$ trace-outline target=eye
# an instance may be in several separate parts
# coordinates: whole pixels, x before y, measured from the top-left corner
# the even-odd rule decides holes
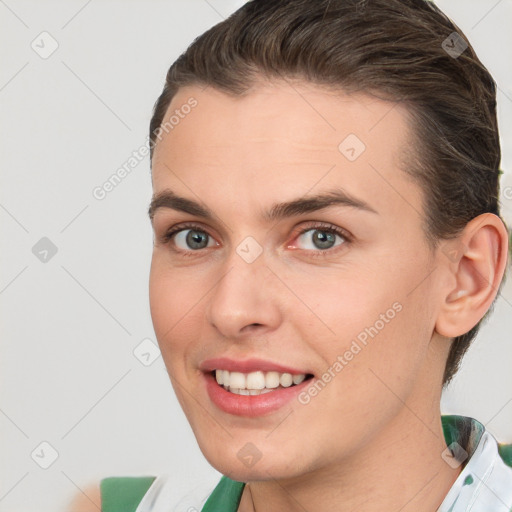
[[[180,225],[166,232],[162,238],[162,243],[167,243],[172,240],[179,252],[196,251],[217,245],[214,239],[204,230],[200,226],[192,224],[193,225]]]
[[[349,244],[352,240],[351,235],[341,228],[331,224],[319,224],[317,223],[302,229],[294,239],[299,242],[287,245],[287,248],[306,250],[313,257],[325,257],[331,255],[335,252],[337,247]],[[203,249],[220,245],[201,226],[194,224],[183,224],[170,228],[161,238],[161,243],[166,244],[172,242],[173,250],[185,256],[191,256]]]
[[[351,240],[348,234],[342,229],[333,225],[317,225],[319,224],[303,229],[295,239],[300,243],[291,245],[287,247],[314,251],[321,256],[326,252],[336,247],[349,243]]]

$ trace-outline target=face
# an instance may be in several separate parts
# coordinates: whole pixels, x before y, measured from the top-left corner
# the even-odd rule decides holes
[[[219,471],[241,481],[294,477],[328,468],[359,453],[396,419],[404,405],[397,397],[421,396],[424,401],[427,353],[436,319],[436,265],[422,229],[422,191],[401,169],[403,149],[410,149],[410,133],[405,109],[367,95],[334,93],[310,84],[262,83],[244,97],[231,97],[211,88],[185,87],[173,99],[165,119],[177,111],[183,113],[156,145],[153,160],[154,207],[152,213],[155,238],[150,280],[151,312],[155,331],[173,387],[205,457]],[[235,391],[226,390],[215,381],[214,370],[219,372]],[[271,390],[258,394],[263,382]],[[236,393],[244,385],[254,391]]]

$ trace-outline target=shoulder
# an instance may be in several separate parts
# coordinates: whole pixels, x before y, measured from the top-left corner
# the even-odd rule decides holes
[[[75,495],[67,510],[70,512],[98,512],[101,508],[101,496],[100,483],[92,484],[81,490]]]
[[[135,512],[138,506],[155,480],[156,476],[140,476],[136,477],[130,476],[114,476],[101,480],[100,485],[102,508],[102,512]]]
[[[140,503],[156,478],[152,476],[128,477],[110,477],[102,479],[99,483],[91,485],[76,495],[70,506],[69,512],[135,512]]]

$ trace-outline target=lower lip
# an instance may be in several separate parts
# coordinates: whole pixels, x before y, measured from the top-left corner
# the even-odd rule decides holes
[[[251,417],[262,416],[273,412],[279,409],[294,399],[304,388],[310,384],[311,378],[304,380],[302,383],[285,388],[280,388],[273,391],[258,395],[239,395],[228,391],[218,384],[214,376],[210,373],[203,373],[206,383],[207,392],[212,402],[222,410],[232,415]]]

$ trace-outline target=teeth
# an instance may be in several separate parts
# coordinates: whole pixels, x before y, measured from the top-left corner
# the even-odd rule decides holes
[[[296,384],[300,384],[305,378],[305,375],[303,374],[299,375],[293,375],[292,380],[293,380],[293,384],[298,385]]]
[[[227,389],[232,393],[244,395],[257,395],[269,392],[279,387],[288,387],[299,384],[305,379],[306,375],[302,374],[281,373],[274,371],[265,372],[257,371],[246,374],[241,372],[231,372],[219,369],[214,371],[217,383]]]
[[[246,389],[247,388],[254,388],[254,386],[246,386],[246,379],[244,374],[239,372],[230,372],[229,381],[229,386],[232,388]]]
[[[287,387],[291,386],[293,382],[292,375],[293,374],[287,373],[283,373],[280,377],[280,382],[281,386],[286,387]]]
[[[264,373],[260,371],[255,371],[257,372],[252,372],[247,375],[246,379],[247,383],[246,387],[249,389],[261,390],[261,389],[265,388],[265,377]],[[236,374],[236,372],[231,372],[230,377],[229,386],[231,387],[232,383],[231,378],[232,375]],[[244,374],[239,374],[242,375]]]
[[[272,371],[271,372],[267,372],[265,376],[265,387],[268,388],[276,388],[279,386],[280,382],[280,377],[278,372]]]
[[[231,393],[242,395],[258,395],[270,392],[272,391],[271,389],[253,390],[255,389],[248,390],[248,389],[228,388]]]

